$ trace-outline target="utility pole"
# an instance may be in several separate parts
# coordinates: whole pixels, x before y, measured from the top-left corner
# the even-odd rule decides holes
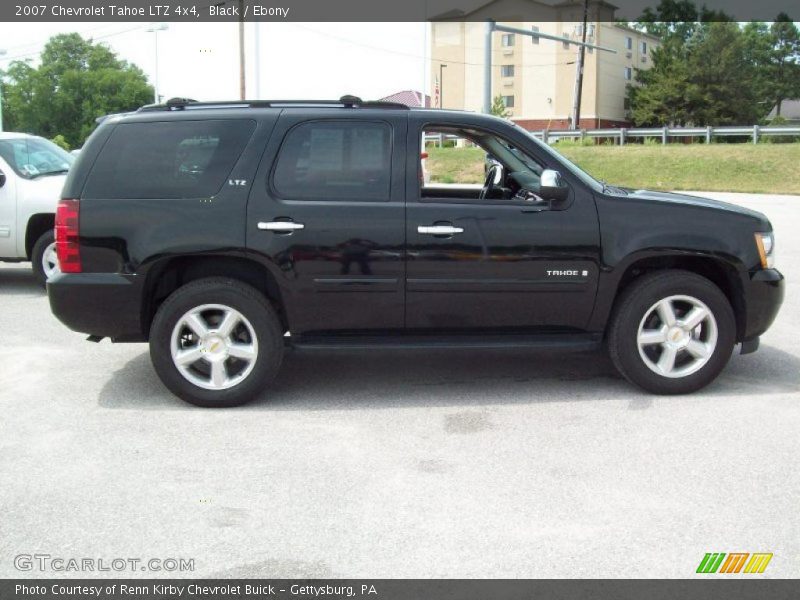
[[[444,108],[443,97],[443,69],[447,67],[447,64],[440,63],[439,74],[440,75],[439,80],[439,108]]]
[[[492,50],[493,32],[495,31],[496,25],[494,21],[489,19],[485,22],[484,37],[484,85],[483,112],[486,114],[491,114],[492,102]]]
[[[154,73],[154,104],[160,104],[159,73],[158,48],[158,32],[168,30],[168,23],[161,23],[155,23],[146,29],[147,32],[153,33],[154,37],[154,54],[155,58]]]
[[[246,95],[245,55],[245,32],[244,9],[244,0],[239,0],[239,13],[240,17],[239,22],[239,63],[240,85],[240,99],[245,101]]]
[[[261,76],[260,72],[261,66],[261,59],[260,55],[261,51],[260,42],[260,29],[261,25],[259,21],[254,21],[254,63],[255,79],[254,86],[255,90],[254,95],[256,100],[261,99]]]
[[[558,36],[536,31],[498,24],[488,19],[485,23],[484,46],[484,78],[483,109],[485,113],[490,114],[492,105],[492,33],[501,32],[555,41],[571,45],[586,47],[590,47],[597,50],[616,54],[617,50],[586,42],[586,26],[584,25],[583,41],[579,42],[567,37]],[[588,0],[585,0],[585,10],[584,23],[586,22],[588,15]],[[582,68],[578,71],[582,74]]]
[[[576,75],[572,116],[572,125],[571,129],[576,130],[580,129],[580,110],[582,95],[582,89],[585,55],[587,32],[587,27],[589,4],[589,0],[584,0],[584,6],[581,32],[582,36],[582,42],[578,49],[578,58],[576,68]]]
[[[0,78],[0,132],[4,131],[3,130],[3,125],[2,104],[3,100],[2,99],[2,78]],[[3,56],[7,54],[7,49],[0,49],[0,56]]]

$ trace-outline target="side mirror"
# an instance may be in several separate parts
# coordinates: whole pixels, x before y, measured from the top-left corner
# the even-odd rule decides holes
[[[546,200],[560,201],[564,201],[568,198],[569,188],[563,181],[560,172],[546,168],[542,173],[540,179],[540,189],[539,193],[542,198]]]
[[[7,179],[5,174],[1,169],[0,172],[0,188],[2,188],[5,184]]]

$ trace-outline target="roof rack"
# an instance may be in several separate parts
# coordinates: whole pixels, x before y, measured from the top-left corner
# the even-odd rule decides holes
[[[346,95],[337,100],[250,100],[228,101],[216,101],[200,102],[194,99],[177,97],[169,99],[163,104],[154,104],[146,105],[138,109],[138,112],[163,111],[170,111],[190,109],[213,108],[259,108],[304,107],[332,107],[355,108],[372,108],[410,110],[408,106],[400,103],[380,101],[365,101],[358,97],[350,95]]]

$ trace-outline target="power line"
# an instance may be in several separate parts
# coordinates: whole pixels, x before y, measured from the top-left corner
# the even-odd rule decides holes
[[[398,55],[404,56],[421,60],[434,60],[432,57],[406,52],[354,41],[347,38],[294,23],[286,23],[296,28],[308,31],[324,36],[332,38],[351,45]],[[521,68],[547,67],[571,64],[575,61],[520,65]],[[478,66],[483,67],[484,63],[477,63],[465,61],[450,60],[440,61],[449,64],[460,64],[470,66]],[[502,63],[491,63],[493,67],[506,66]]]
[[[50,40],[48,39],[34,41],[16,45],[8,46],[4,46],[4,49],[11,51],[20,51],[24,49],[41,46],[45,44]],[[82,36],[90,36],[95,32],[109,29],[119,25],[116,23],[106,23],[98,27],[93,27],[74,32],[79,34]]]
[[[140,30],[150,25],[149,23],[144,23],[131,28],[129,28],[124,30],[96,36],[85,36],[85,32],[74,32],[93,41],[106,39],[120,35]],[[13,61],[40,55],[44,51],[44,47],[35,51],[18,54],[11,56],[4,56],[3,59],[7,61]],[[51,38],[40,44],[46,45]],[[28,44],[27,46],[35,45],[33,44]],[[17,46],[21,48],[25,46]],[[98,27],[95,31],[100,29]]]

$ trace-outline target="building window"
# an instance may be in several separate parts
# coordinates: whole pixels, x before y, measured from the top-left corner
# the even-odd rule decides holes
[[[504,47],[513,47],[515,42],[515,34],[503,34],[501,40],[501,45]]]
[[[563,41],[562,44],[563,49],[569,49],[570,45],[568,41]]]
[[[626,80],[630,81],[632,78],[632,68],[630,67],[625,67],[624,71],[624,75],[625,79]]]
[[[539,43],[540,38],[537,36],[533,36],[531,37],[533,45],[538,45]],[[531,28],[532,32],[537,33],[540,31],[539,27],[537,26],[532,26]]]
[[[506,108],[514,108],[514,97],[515,96],[512,95],[508,96],[502,96],[503,103]]]
[[[641,41],[640,44],[640,53],[643,54],[647,54],[647,44],[645,41]]]
[[[588,45],[586,49],[589,54],[593,54],[594,48]]]
[[[514,65],[502,65],[501,68],[501,76],[504,77],[514,77],[515,72],[515,68]]]
[[[625,49],[628,50],[632,50],[633,45],[633,41],[631,37],[626,37],[625,40]]]

